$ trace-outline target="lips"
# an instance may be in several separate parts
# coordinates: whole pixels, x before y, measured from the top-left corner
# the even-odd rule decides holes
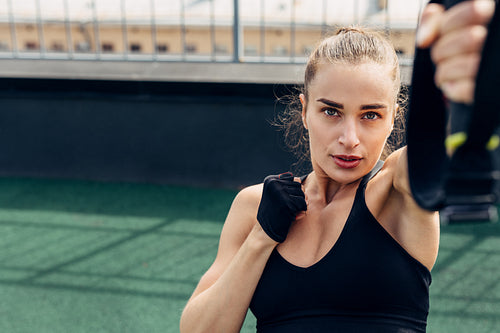
[[[334,155],[333,158],[336,165],[344,169],[351,169],[357,167],[360,163],[362,159],[361,157],[353,155]]]

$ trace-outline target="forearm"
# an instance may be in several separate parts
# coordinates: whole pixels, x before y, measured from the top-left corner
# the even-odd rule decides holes
[[[244,320],[255,289],[269,257],[275,246],[272,242],[265,241],[262,229],[256,226],[249,235],[224,272],[213,285],[189,301],[182,315],[180,325],[181,332],[239,332]]]

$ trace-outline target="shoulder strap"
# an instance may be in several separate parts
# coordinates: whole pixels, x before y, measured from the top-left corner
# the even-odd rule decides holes
[[[308,174],[306,174],[300,177],[301,183],[303,183],[306,179],[308,176]]]
[[[363,177],[361,184],[363,186],[367,184],[369,180],[370,180],[380,171],[384,164],[384,161],[380,160],[379,160],[374,167],[368,174]]]

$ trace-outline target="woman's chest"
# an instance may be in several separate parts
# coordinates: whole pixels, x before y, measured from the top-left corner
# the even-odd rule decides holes
[[[278,245],[277,249],[281,256],[294,265],[301,267],[309,267],[322,259],[335,245],[343,231],[352,209],[354,199],[354,195],[352,198],[342,198],[325,206],[312,203],[308,206],[308,211],[304,217],[294,222],[291,227],[285,241]]]

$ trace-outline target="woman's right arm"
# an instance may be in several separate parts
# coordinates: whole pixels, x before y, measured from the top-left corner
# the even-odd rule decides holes
[[[262,184],[243,189],[235,198],[227,217],[221,234],[217,256],[213,264],[203,276],[181,315],[180,332],[239,332],[243,323],[255,289],[269,257],[277,243],[264,232],[256,218],[262,191]]]

